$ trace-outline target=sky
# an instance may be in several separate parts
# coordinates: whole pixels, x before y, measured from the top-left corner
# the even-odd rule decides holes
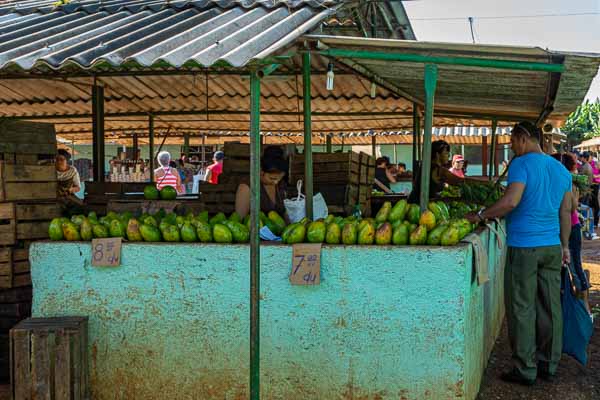
[[[421,41],[472,42],[468,17],[473,17],[474,36],[477,43],[534,46],[556,50],[579,51],[596,53],[600,54],[600,0],[419,0],[403,1],[417,39]],[[600,97],[600,75],[596,77],[587,95],[588,100]],[[591,15],[565,15],[563,14],[593,14]],[[490,19],[485,17],[504,17]],[[562,16],[547,16],[558,14]]]

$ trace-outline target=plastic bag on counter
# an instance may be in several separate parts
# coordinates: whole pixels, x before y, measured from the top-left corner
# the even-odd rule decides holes
[[[292,224],[299,221],[306,216],[305,205],[305,197],[301,190],[303,181],[298,179],[297,184],[298,197],[291,199],[284,199],[284,205],[289,219]],[[313,196],[313,219],[316,220],[322,218],[326,218],[328,215],[328,210],[326,202],[321,193],[318,193]]]

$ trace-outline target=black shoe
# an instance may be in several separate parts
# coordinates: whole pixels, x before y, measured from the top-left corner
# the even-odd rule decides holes
[[[511,370],[511,371],[501,374],[500,379],[506,382],[510,383],[514,383],[526,386],[531,386],[535,384],[535,379],[529,379],[523,376],[515,369]]]
[[[549,370],[548,365],[543,363],[539,363],[538,366],[538,372],[537,376],[544,380],[548,382],[553,382],[555,378],[555,374],[550,373]]]

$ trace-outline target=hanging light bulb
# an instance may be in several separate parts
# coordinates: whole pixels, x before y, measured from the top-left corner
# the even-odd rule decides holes
[[[333,63],[330,62],[328,65],[327,79],[326,82],[326,88],[328,91],[332,91],[334,87],[334,80]]]
[[[375,82],[371,82],[370,93],[370,97],[374,99],[376,96],[377,86]]]

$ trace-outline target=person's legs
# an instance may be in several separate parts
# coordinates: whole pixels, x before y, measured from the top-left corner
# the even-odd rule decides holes
[[[593,211],[593,215],[594,227],[597,227],[599,222],[600,216],[600,204],[598,196],[599,192],[599,185],[596,184],[591,186],[592,190],[591,206]],[[593,231],[592,234],[594,233]]]
[[[535,380],[537,373],[537,365],[535,356],[536,350],[536,312],[537,272],[538,262],[535,248],[519,248],[509,247],[507,267],[505,273],[505,301],[509,338],[513,354],[512,358],[514,366],[520,375],[527,380]]]
[[[562,344],[563,326],[561,302],[560,296],[562,255],[560,246],[538,247],[537,295],[536,302],[537,358],[545,373],[555,375],[562,352]]]
[[[582,242],[581,229],[580,225],[573,226],[569,240],[569,248],[571,256],[571,262],[569,266],[573,277],[573,282],[578,292],[583,292],[589,288],[589,282],[586,275],[583,270],[582,264],[581,253]]]

